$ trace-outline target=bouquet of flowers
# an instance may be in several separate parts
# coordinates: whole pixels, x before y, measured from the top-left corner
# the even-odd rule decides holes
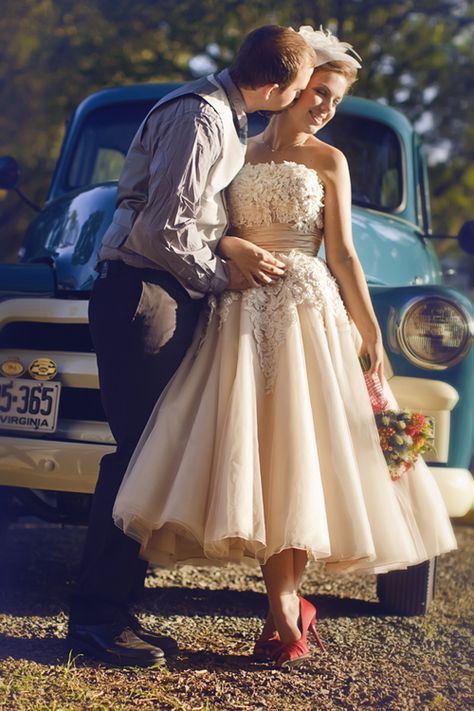
[[[393,410],[388,407],[388,402],[383,392],[383,387],[377,375],[369,376],[367,372],[369,365],[367,358],[363,356],[360,359],[379,434],[381,447],[389,469],[392,480],[399,480],[402,474],[410,470],[414,465],[419,455],[433,448],[434,434],[433,420],[419,412],[408,410]]]

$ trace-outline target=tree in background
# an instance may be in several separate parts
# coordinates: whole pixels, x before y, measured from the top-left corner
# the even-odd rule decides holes
[[[344,0],[255,0],[251,3],[235,0],[80,0],[3,0],[3,12],[0,21],[0,41],[4,56],[0,66],[0,84],[2,88],[2,111],[0,117],[0,154],[14,155],[23,167],[22,186],[27,195],[42,203],[59,150],[65,120],[80,100],[93,91],[107,86],[148,81],[189,80],[196,67],[219,69],[229,63],[243,36],[255,26],[272,22],[297,27],[302,24],[329,27],[342,38],[352,42],[365,61],[354,93],[386,102],[399,109],[416,124],[430,151],[435,232],[455,234],[469,216],[470,196],[474,187],[474,133],[468,108],[474,65],[474,8],[467,0],[415,1]],[[31,216],[14,196],[0,193],[0,258],[13,258]],[[442,244],[442,250],[454,246],[452,242]]]

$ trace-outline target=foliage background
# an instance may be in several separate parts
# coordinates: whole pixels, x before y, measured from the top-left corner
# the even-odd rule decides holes
[[[386,102],[398,108],[415,123],[429,149],[435,233],[455,235],[464,221],[472,217],[472,198],[474,187],[474,130],[468,104],[474,76],[474,6],[466,0],[401,0],[166,0],[3,0],[0,21],[0,45],[3,56],[0,66],[2,109],[0,116],[0,154],[14,155],[22,166],[21,188],[36,203],[43,202],[59,150],[65,121],[79,101],[93,91],[118,84],[170,80],[188,80],[194,77],[189,62],[194,57],[220,68],[228,64],[244,35],[258,25],[269,23],[324,26],[355,45],[365,63],[353,93]],[[14,193],[0,192],[0,259],[13,260],[31,214]],[[457,250],[455,241],[437,241],[441,252]]]

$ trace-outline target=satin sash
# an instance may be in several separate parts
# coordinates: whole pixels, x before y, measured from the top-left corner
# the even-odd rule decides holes
[[[254,244],[271,252],[288,252],[292,250],[297,250],[311,256],[316,256],[322,242],[323,235],[322,231],[308,233],[304,233],[291,228],[288,224],[278,223],[274,223],[270,225],[253,226],[233,231],[236,235],[253,243]]]

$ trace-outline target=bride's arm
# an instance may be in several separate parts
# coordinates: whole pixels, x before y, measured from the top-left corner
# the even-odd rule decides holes
[[[220,256],[231,261],[240,271],[251,287],[270,283],[284,274],[285,264],[276,258],[269,252],[246,240],[236,236],[230,235],[225,235],[220,240],[218,245],[217,252]]]
[[[329,268],[338,283],[344,303],[362,337],[362,353],[367,352],[371,361],[370,373],[376,372],[382,378],[383,347],[380,329],[372,304],[365,276],[354,246],[352,236],[351,205],[351,186],[347,161],[341,152],[333,148],[327,152],[323,177],[325,184],[325,196],[324,223],[326,260]]]

